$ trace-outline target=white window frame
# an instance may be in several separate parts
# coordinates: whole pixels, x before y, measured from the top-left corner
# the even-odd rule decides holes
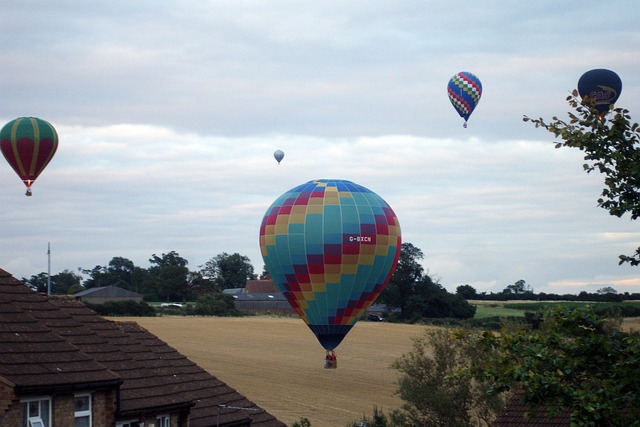
[[[80,394],[74,394],[74,420],[81,418],[88,417],[89,421],[89,427],[93,427],[92,418],[92,393],[84,393]],[[77,398],[88,398],[88,409],[80,411],[75,410],[75,404]]]
[[[156,417],[156,427],[171,427],[171,419],[170,415],[166,414],[167,415],[160,415]]]
[[[116,427],[144,427],[144,423],[139,421],[138,419],[129,419],[131,420],[120,421],[116,423]]]
[[[52,417],[52,398],[49,396],[37,396],[20,400],[21,408],[22,412],[22,405],[25,404],[26,406],[26,412],[24,416],[23,420],[26,421],[26,426],[21,422],[21,426],[26,427],[51,427],[51,425],[46,423],[45,419],[49,420],[50,424]],[[34,402],[38,402],[38,414],[34,416],[30,416],[30,405]],[[48,402],[48,412],[44,418],[42,412],[42,402]]]

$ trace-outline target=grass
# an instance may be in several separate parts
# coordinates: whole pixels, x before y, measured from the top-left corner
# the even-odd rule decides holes
[[[482,304],[478,304],[476,307],[476,313],[473,319],[481,319],[495,317],[524,317],[525,311],[506,307],[504,305]]]

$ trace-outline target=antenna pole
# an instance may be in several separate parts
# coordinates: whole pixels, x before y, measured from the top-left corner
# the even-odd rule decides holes
[[[48,248],[47,252],[48,258],[48,270],[47,289],[47,295],[51,295],[51,277],[50,273],[51,265],[51,259],[50,242],[48,242]]]

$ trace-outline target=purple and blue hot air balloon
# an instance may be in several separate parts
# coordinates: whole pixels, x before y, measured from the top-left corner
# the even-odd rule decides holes
[[[346,180],[320,179],[307,182],[284,193],[266,211],[260,229],[260,248],[266,267],[275,283],[295,310],[316,336],[321,345],[328,351],[333,351],[384,289],[395,270],[401,250],[401,235],[399,222],[391,207],[379,196],[367,188]]]
[[[622,89],[622,83],[620,77],[613,71],[606,69],[594,69],[584,73],[580,78],[578,82],[578,91],[584,103],[589,105],[593,108],[595,108],[600,116],[606,114],[613,106],[619,97]]]
[[[482,94],[482,85],[479,79],[473,74],[469,72],[459,72],[452,77],[448,83],[447,90],[449,98],[453,106],[461,117],[465,120],[463,127],[467,128],[467,121],[479,102]]]

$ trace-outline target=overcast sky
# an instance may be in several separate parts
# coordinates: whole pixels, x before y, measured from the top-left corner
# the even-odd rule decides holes
[[[636,122],[640,114],[640,8],[636,0],[586,1],[338,1],[271,0],[267,1],[20,1],[0,0],[0,125],[20,116],[37,116],[54,124],[61,140],[55,157],[33,186],[33,197],[25,197],[23,184],[3,159],[0,165],[0,267],[21,278],[47,271],[47,243],[51,243],[51,273],[105,265],[114,257],[124,257],[147,269],[152,255],[177,251],[193,271],[221,252],[246,254],[259,274],[263,267],[258,240],[260,222],[268,206],[282,193],[314,178],[348,179],[375,191],[393,207],[401,223],[403,239],[424,251],[424,269],[449,290],[468,283],[480,291],[497,292],[522,279],[537,292],[576,293],[612,286],[620,292],[640,292],[640,269],[618,265],[618,254],[632,254],[640,244],[640,223],[611,216],[596,204],[603,186],[602,175],[584,173],[580,151],[554,148],[553,136],[522,121],[523,115],[538,117],[567,116],[566,98],[584,72],[596,68],[611,68],[622,78],[623,90],[617,106],[628,108]],[[466,130],[445,91],[449,78],[459,71],[471,71],[481,79],[484,92]],[[280,165],[272,158],[277,148],[286,155]]]

